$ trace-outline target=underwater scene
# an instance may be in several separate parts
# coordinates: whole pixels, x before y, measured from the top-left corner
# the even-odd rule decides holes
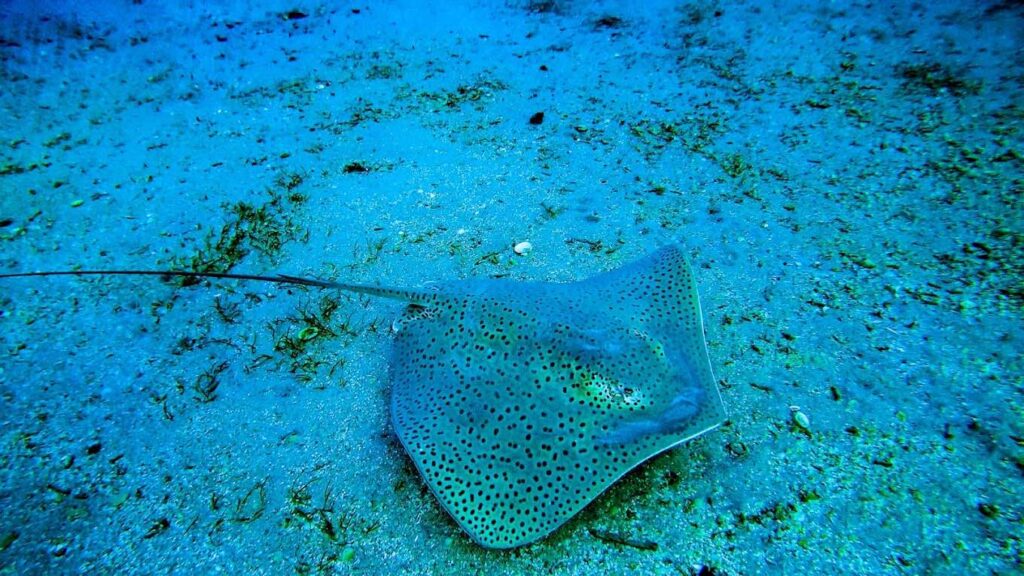
[[[6,0],[0,11],[0,574],[510,575],[1020,574],[1024,567],[1024,7],[1020,1],[608,0],[306,1]]]

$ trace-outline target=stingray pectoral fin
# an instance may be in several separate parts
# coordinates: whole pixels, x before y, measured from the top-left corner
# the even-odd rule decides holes
[[[636,441],[646,436],[659,432],[662,428],[661,423],[655,420],[644,419],[635,421],[623,422],[613,428],[596,440],[596,446],[603,447],[628,444]]]
[[[598,443],[603,446],[628,443],[640,440],[644,436],[656,434],[686,434],[701,410],[701,403],[708,401],[701,387],[687,387],[674,397],[658,412],[652,415],[650,411],[632,419],[623,420],[612,426],[608,432],[598,439]]]

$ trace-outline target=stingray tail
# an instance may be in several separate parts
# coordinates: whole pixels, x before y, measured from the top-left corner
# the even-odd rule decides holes
[[[436,297],[436,292],[430,290],[422,289],[395,288],[336,282],[280,274],[273,277],[277,282],[324,288],[335,289],[378,297],[396,299],[418,304],[423,304]]]
[[[69,276],[158,276],[165,280],[172,278],[200,279],[205,278],[267,282],[283,285],[297,285],[328,289],[334,289],[380,297],[396,299],[419,304],[425,303],[434,297],[435,293],[428,290],[381,287],[357,284],[343,283],[281,274],[273,275],[259,275],[212,272],[199,272],[175,270],[67,270],[63,271],[44,271],[0,274],[0,279],[23,277]]]

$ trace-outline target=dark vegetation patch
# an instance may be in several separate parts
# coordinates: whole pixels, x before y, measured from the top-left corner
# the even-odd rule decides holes
[[[965,78],[963,74],[939,62],[914,63],[904,63],[897,66],[897,75],[902,79],[904,88],[910,91],[926,91],[932,93],[946,92],[958,96],[979,94],[981,87],[981,82]]]
[[[308,234],[292,217],[295,209],[305,201],[305,196],[295,190],[304,180],[300,174],[294,173],[279,177],[275,187],[267,190],[264,201],[258,204],[242,201],[224,205],[227,217],[219,230],[208,232],[201,246],[188,255],[174,257],[167,264],[170,269],[208,273],[226,273],[253,251],[275,262],[286,242],[298,240],[305,241]],[[173,279],[183,287],[198,284],[201,280],[187,277]]]

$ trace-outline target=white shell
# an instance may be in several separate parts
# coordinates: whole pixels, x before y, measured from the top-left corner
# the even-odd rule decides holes
[[[797,412],[793,412],[793,420],[796,425],[805,430],[810,430],[810,421],[808,416],[804,413],[800,411],[795,411]]]
[[[533,248],[532,244],[527,241],[516,243],[512,250],[518,255],[524,255],[530,252]]]

